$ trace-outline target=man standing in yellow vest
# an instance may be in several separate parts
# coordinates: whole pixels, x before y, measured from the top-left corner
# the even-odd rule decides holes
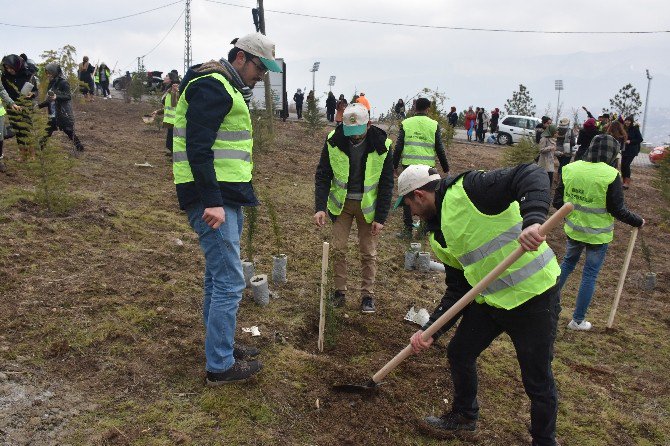
[[[613,240],[614,224],[615,218],[633,227],[640,227],[644,225],[644,219],[628,210],[625,205],[621,178],[618,171],[615,167],[620,145],[611,135],[597,135],[592,141],[584,157],[580,160],[564,166],[554,197],[553,207],[560,208],[565,201],[573,202],[575,209],[567,218],[564,227],[567,237],[566,253],[561,264],[559,287],[563,287],[568,277],[574,270],[582,252],[586,249],[586,257],[580,286],[572,319],[568,325],[568,329],[584,331],[592,329],[592,324],[584,319],[594,293],[597,277],[604,261],[609,243]]]
[[[235,45],[226,58],[190,67],[181,84],[173,131],[173,175],[180,207],[186,211],[191,226],[198,236],[205,259],[203,317],[205,328],[206,383],[211,386],[244,381],[259,372],[262,366],[259,360],[247,360],[260,352],[256,349],[235,344],[236,317],[245,284],[240,257],[240,238],[243,228],[243,206],[254,206],[258,204],[252,185],[252,126],[248,105],[254,85],[269,71],[282,72],[275,58],[275,44],[261,33],[253,33],[231,42]]]
[[[415,105],[416,114],[402,121],[394,151],[394,170],[398,170],[399,164],[404,168],[410,165],[426,165],[432,167],[436,166],[435,159],[436,155],[444,173],[448,174],[449,168],[441,135],[441,130],[437,121],[426,116],[432,102],[426,98],[418,98]],[[413,221],[409,206],[403,205],[403,215],[404,231],[398,235],[402,238],[412,238]]]
[[[333,222],[332,239],[334,283],[335,290],[331,296],[334,307],[344,306],[347,289],[347,264],[345,256],[349,234],[354,220],[356,220],[362,267],[361,296],[361,312],[366,313],[375,313],[374,287],[376,273],[377,239],[383,228],[391,205],[394,179],[393,174],[391,141],[383,130],[371,124],[367,109],[362,104],[352,103],[344,110],[342,123],[329,133],[324,144],[315,176],[315,207],[314,222],[319,227],[326,225],[326,210]]]
[[[180,82],[178,77],[166,76],[163,81],[163,85],[166,90],[162,97],[163,108],[152,112],[152,116],[163,114],[163,127],[167,129],[166,134],[166,147],[168,156],[172,156],[173,146],[173,132],[175,119],[176,109],[179,97],[179,88]]]
[[[514,345],[525,390],[531,401],[531,433],[534,445],[555,445],[557,394],[551,366],[560,302],[557,281],[560,270],[554,254],[537,230],[547,217],[550,200],[550,188],[547,174],[535,164],[524,164],[516,167],[491,171],[472,171],[442,180],[436,169],[422,165],[410,165],[398,178],[398,206],[403,202],[410,206],[412,214],[420,217],[431,231],[430,242],[435,254],[445,265],[447,289],[439,305],[423,328],[410,337],[412,346],[417,353],[427,348],[460,318],[460,323],[446,350],[454,389],[452,410],[439,417],[425,418],[426,428],[436,435],[457,430],[475,430],[479,412],[477,397],[477,358],[501,333],[508,333]],[[422,341],[421,334],[426,329],[507,256],[521,245],[526,251],[522,256],[454,319],[427,341]]]

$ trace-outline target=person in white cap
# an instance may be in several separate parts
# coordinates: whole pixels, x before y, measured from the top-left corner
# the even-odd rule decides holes
[[[425,165],[410,165],[398,177],[398,206],[403,202],[425,222],[431,234],[429,240],[435,254],[445,265],[447,289],[439,305],[424,326],[412,336],[410,342],[416,353],[429,348],[436,339],[461,319],[448,347],[447,352],[454,389],[452,409],[439,417],[426,417],[424,427],[431,433],[440,436],[455,430],[475,430],[479,412],[477,397],[477,357],[503,332],[509,335],[514,345],[525,390],[531,401],[531,433],[534,445],[555,445],[557,394],[551,367],[560,303],[557,281],[560,270],[554,254],[537,230],[545,220],[549,209],[550,188],[547,174],[537,165],[525,164],[516,167],[491,171],[472,171],[442,180],[436,169]],[[522,257],[458,315],[425,342],[420,335],[426,329],[507,256],[520,245],[526,250]]]
[[[257,32],[234,40],[227,59],[214,60],[189,68],[180,86],[180,95],[176,106],[173,134],[173,175],[180,207],[186,211],[191,226],[198,235],[205,260],[203,317],[205,328],[206,384],[212,386],[248,380],[262,368],[261,362],[247,359],[258,354],[258,350],[235,344],[236,315],[245,285],[240,257],[240,237],[243,227],[243,206],[254,206],[258,204],[252,185],[252,126],[248,105],[254,85],[263,78],[268,70],[280,73],[281,69],[274,59],[275,47],[271,40]]]
[[[352,103],[344,110],[342,123],[329,133],[324,144],[315,176],[315,213],[313,217],[316,226],[323,227],[326,223],[327,212],[333,222],[332,243],[334,261],[333,265],[335,290],[331,296],[334,307],[344,306],[347,287],[347,264],[345,256],[349,234],[354,220],[356,220],[362,267],[361,294],[361,312],[366,313],[375,313],[374,289],[377,264],[377,239],[383,228],[391,205],[394,184],[392,143],[383,130],[371,125],[367,109],[362,104]]]

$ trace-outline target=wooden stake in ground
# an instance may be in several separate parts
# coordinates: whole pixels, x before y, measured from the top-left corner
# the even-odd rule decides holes
[[[320,310],[318,341],[317,345],[320,352],[323,352],[324,346],[325,316],[325,294],[327,282],[328,259],[329,251],[329,242],[323,242],[322,265],[321,275]]]
[[[616,292],[614,300],[607,325],[607,328],[612,328],[615,316],[623,288],[632,254],[638,232],[638,228],[632,228],[631,234],[623,266],[621,270]]]

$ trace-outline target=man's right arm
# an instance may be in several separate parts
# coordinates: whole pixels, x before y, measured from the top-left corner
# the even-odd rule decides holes
[[[320,160],[315,173],[315,212],[326,211],[327,207],[328,194],[329,194],[331,182],[334,175],[330,161],[328,152],[327,141],[326,141],[322,149]]]
[[[214,154],[212,148],[216,140],[218,131],[225,117],[230,111],[232,107],[232,98],[220,82],[215,79],[208,77],[191,83],[186,92],[186,99],[189,105],[186,114],[186,151],[188,159],[194,178],[195,185],[200,195],[204,208],[221,207],[223,202],[214,167]]]

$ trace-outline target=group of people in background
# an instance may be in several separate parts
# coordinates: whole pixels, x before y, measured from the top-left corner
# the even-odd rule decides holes
[[[581,127],[576,123],[572,123],[568,117],[559,118],[558,127],[554,126],[551,118],[544,115],[536,128],[536,136],[535,141],[540,145],[540,152],[537,163],[546,170],[551,183],[555,169],[554,158],[558,160],[558,173],[559,179],[565,165],[574,160],[579,160],[583,159],[592,141],[597,135],[606,134],[613,137],[618,146],[617,167],[621,174],[622,180],[622,189],[628,189],[631,185],[631,164],[640,151],[643,140],[639,125],[633,116],[624,117],[616,114],[603,113],[596,119],[586,107],[582,107],[588,117]]]
[[[81,84],[80,90],[86,100],[91,101],[96,94],[101,94],[104,99],[111,99],[111,94],[109,88],[111,76],[111,71],[104,61],[95,67],[90,62],[88,56],[84,56],[78,67],[78,78]]]
[[[330,91],[327,96],[325,102],[327,122],[341,123],[342,121],[344,111],[349,103],[343,94],[340,94],[337,100],[332,91]],[[295,105],[298,120],[303,118],[303,108],[305,97],[303,89],[298,88],[293,97]],[[361,92],[353,96],[351,103],[359,103],[363,105],[370,116],[371,106],[364,92]],[[314,91],[310,90],[307,99],[314,98]]]

